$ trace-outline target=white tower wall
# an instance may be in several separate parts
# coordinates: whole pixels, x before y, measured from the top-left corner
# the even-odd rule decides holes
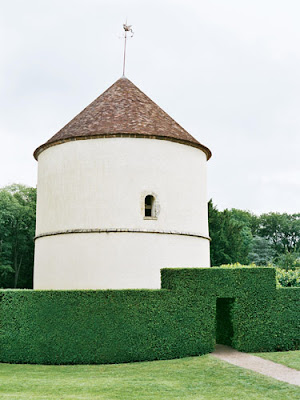
[[[170,141],[130,137],[126,138],[103,138],[72,141],[46,148],[38,157],[37,214],[34,284],[34,289],[85,289],[160,288],[160,269],[166,267],[209,267],[209,250],[206,181],[206,154],[200,149]],[[150,193],[156,200],[156,219],[144,219],[144,199]]]

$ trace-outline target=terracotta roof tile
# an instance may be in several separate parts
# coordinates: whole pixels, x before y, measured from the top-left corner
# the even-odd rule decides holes
[[[90,139],[100,137],[108,137],[129,136],[169,140],[179,142],[199,148],[205,152],[208,159],[212,156],[209,149],[201,144],[177,123],[129,80],[124,77],[118,80],[50,139],[35,150],[34,155],[36,160],[41,151],[51,146],[71,140]]]

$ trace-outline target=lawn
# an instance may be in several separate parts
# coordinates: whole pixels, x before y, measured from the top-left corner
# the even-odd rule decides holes
[[[68,399],[135,400],[149,399],[153,400],[184,399],[195,400],[226,400],[257,399],[267,400],[300,399],[300,388],[274,380],[220,361],[209,355],[194,357],[175,360],[113,365],[53,366],[0,364],[0,399],[15,399],[22,400],[33,399],[61,400]]]
[[[279,352],[271,353],[254,353],[252,354],[263,358],[269,360],[282,364],[288,367],[300,370],[300,350],[296,351]]]

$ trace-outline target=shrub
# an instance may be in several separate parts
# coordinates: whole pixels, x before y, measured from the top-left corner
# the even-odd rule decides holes
[[[280,287],[300,287],[300,269],[298,268],[294,270],[288,270],[277,268],[276,269],[276,278],[277,286]]]
[[[300,268],[300,257],[299,253],[293,252],[287,252],[283,254],[282,254],[277,258],[276,262],[276,266],[277,266],[282,269],[289,270],[293,270],[297,268]]]
[[[239,263],[235,263],[233,264],[226,264],[220,265],[220,268],[252,268],[259,267],[256,264],[252,263],[248,265],[243,265]]]

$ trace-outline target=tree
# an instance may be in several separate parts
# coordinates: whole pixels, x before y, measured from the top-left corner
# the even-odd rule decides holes
[[[269,240],[265,238],[258,236],[254,236],[253,239],[252,243],[252,247],[248,257],[250,263],[253,263],[260,266],[265,266],[273,262],[273,259],[275,255],[275,250],[273,249],[271,244]]]
[[[259,224],[259,218],[254,214],[249,211],[246,211],[234,208],[230,210],[232,218],[250,229],[253,236],[256,234]]]
[[[219,212],[210,201],[209,206],[209,219],[210,233],[212,240],[211,246],[212,260],[213,265],[227,264],[238,262],[242,264],[254,263],[260,265],[265,265],[272,263],[285,268],[295,268],[299,265],[300,243],[300,214],[274,213],[269,213],[256,216],[250,212],[236,209],[226,210]]]
[[[248,211],[233,209],[229,210],[231,219],[237,223],[241,226],[242,246],[240,250],[239,262],[243,264],[248,264],[249,260],[248,256],[250,251],[252,247],[253,238],[253,234],[257,227],[257,217],[253,214]]]
[[[230,210],[218,211],[210,199],[208,206],[209,214],[209,229],[211,240],[211,265],[216,266],[224,264],[229,264],[238,262],[243,263],[247,263],[247,257],[249,252],[249,248],[252,238],[251,231],[243,224],[233,218]]]
[[[282,214],[271,212],[273,213],[263,214],[259,217],[259,223],[258,232],[259,236],[264,237],[269,240],[272,244],[272,246],[276,253],[276,257],[278,257],[282,254],[296,252],[300,251],[300,214],[288,214],[284,213]]]
[[[9,287],[14,288],[19,287],[32,288],[34,247],[35,217],[36,199],[36,189],[17,184],[12,185],[0,189],[0,287],[8,288]]]

